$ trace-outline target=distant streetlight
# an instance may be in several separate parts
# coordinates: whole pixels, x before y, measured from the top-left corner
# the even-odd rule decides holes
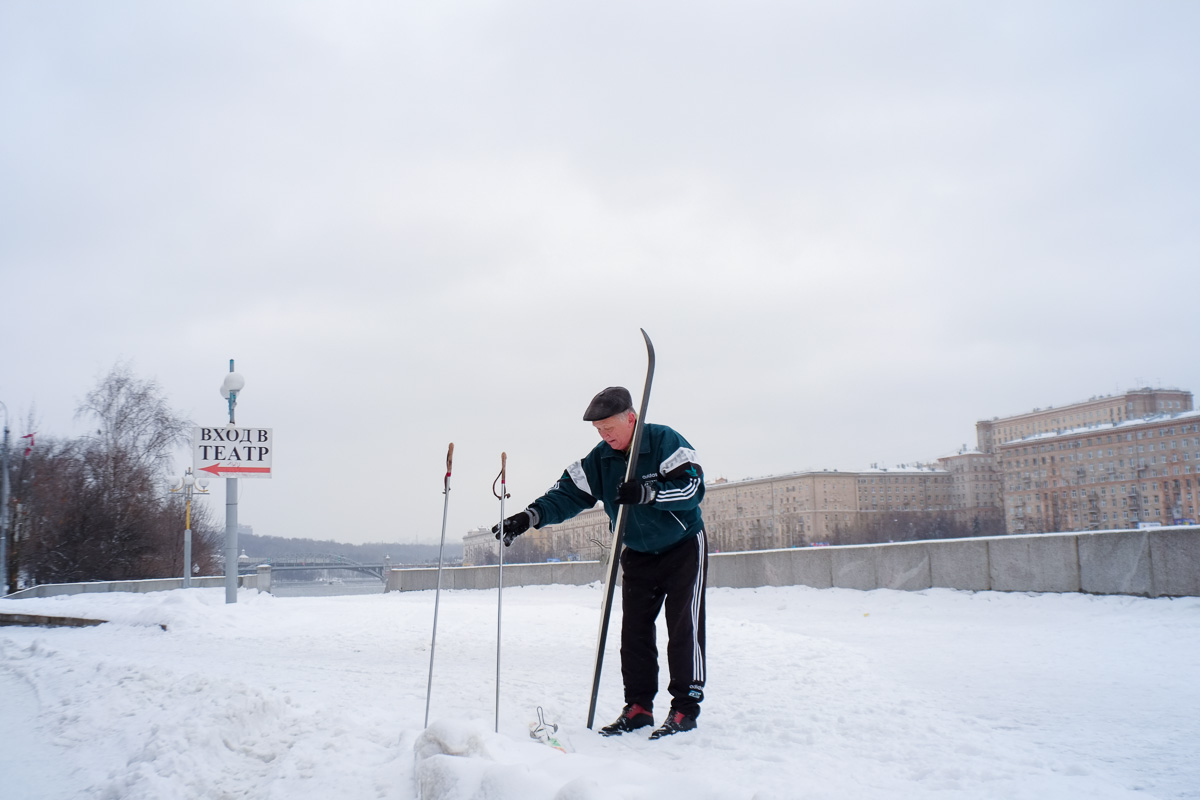
[[[185,497],[185,517],[183,579],[183,588],[191,588],[191,576],[193,572],[192,561],[192,534],[190,522],[190,512],[193,493],[202,494],[208,494],[207,486],[209,481],[204,478],[198,480],[189,466],[176,487],[172,488],[172,492],[183,492]]]
[[[4,410],[5,418],[3,432],[3,444],[0,453],[0,469],[3,473],[0,479],[0,598],[9,593],[8,574],[8,545],[10,490],[8,453],[9,433],[7,406],[0,401],[0,405]]]

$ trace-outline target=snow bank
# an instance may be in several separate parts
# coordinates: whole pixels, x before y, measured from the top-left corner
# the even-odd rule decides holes
[[[595,798],[1032,798],[1195,798],[1200,782],[1194,749],[1200,738],[1200,600],[984,593],[816,590],[799,587],[709,591],[709,695],[697,731],[651,743],[646,731],[607,740],[584,728],[599,595],[596,586],[506,589],[499,733],[494,730],[496,678],[495,592],[443,592],[429,727],[423,727],[433,593],[280,599],[243,591],[237,605],[225,605],[222,589],[76,596],[0,602],[25,612],[110,619],[109,624],[87,629],[0,628],[0,721],[12,741],[0,754],[4,791],[39,798],[385,798],[435,800],[591,800]],[[599,716],[606,723],[622,706],[616,643],[607,655]],[[528,737],[539,705],[574,750],[565,754]]]

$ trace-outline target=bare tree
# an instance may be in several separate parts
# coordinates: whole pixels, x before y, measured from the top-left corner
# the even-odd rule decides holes
[[[171,467],[171,451],[185,442],[188,423],[170,410],[156,382],[137,379],[126,365],[116,365],[88,394],[76,414],[95,425],[94,432],[75,440],[41,440],[32,461],[27,520],[28,541],[21,551],[22,569],[36,582],[128,579],[182,575],[183,506],[180,498],[169,495],[161,480]],[[206,511],[193,502],[196,560],[211,570],[213,535],[208,530],[212,525]]]
[[[89,418],[98,425],[93,440],[99,455],[103,460],[101,477],[109,487],[115,487],[133,475],[151,475],[168,471],[171,464],[171,452],[187,441],[188,422],[174,414],[167,404],[156,382],[137,380],[127,364],[117,364],[86,397],[76,412],[76,418]]]

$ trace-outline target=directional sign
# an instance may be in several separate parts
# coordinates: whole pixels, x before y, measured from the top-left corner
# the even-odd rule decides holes
[[[197,427],[193,429],[194,469],[198,472],[205,472],[217,477],[238,478],[271,478],[273,441],[271,428],[226,427]]]

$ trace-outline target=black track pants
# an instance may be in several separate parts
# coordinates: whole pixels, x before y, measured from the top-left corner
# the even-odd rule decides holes
[[[658,656],[655,621],[665,602],[668,637],[667,651],[673,709],[698,716],[705,682],[705,593],[708,555],[706,534],[702,531],[667,552],[655,555],[624,549],[622,556],[622,602],[621,661],[626,703],[636,703],[651,709],[658,689]]]

